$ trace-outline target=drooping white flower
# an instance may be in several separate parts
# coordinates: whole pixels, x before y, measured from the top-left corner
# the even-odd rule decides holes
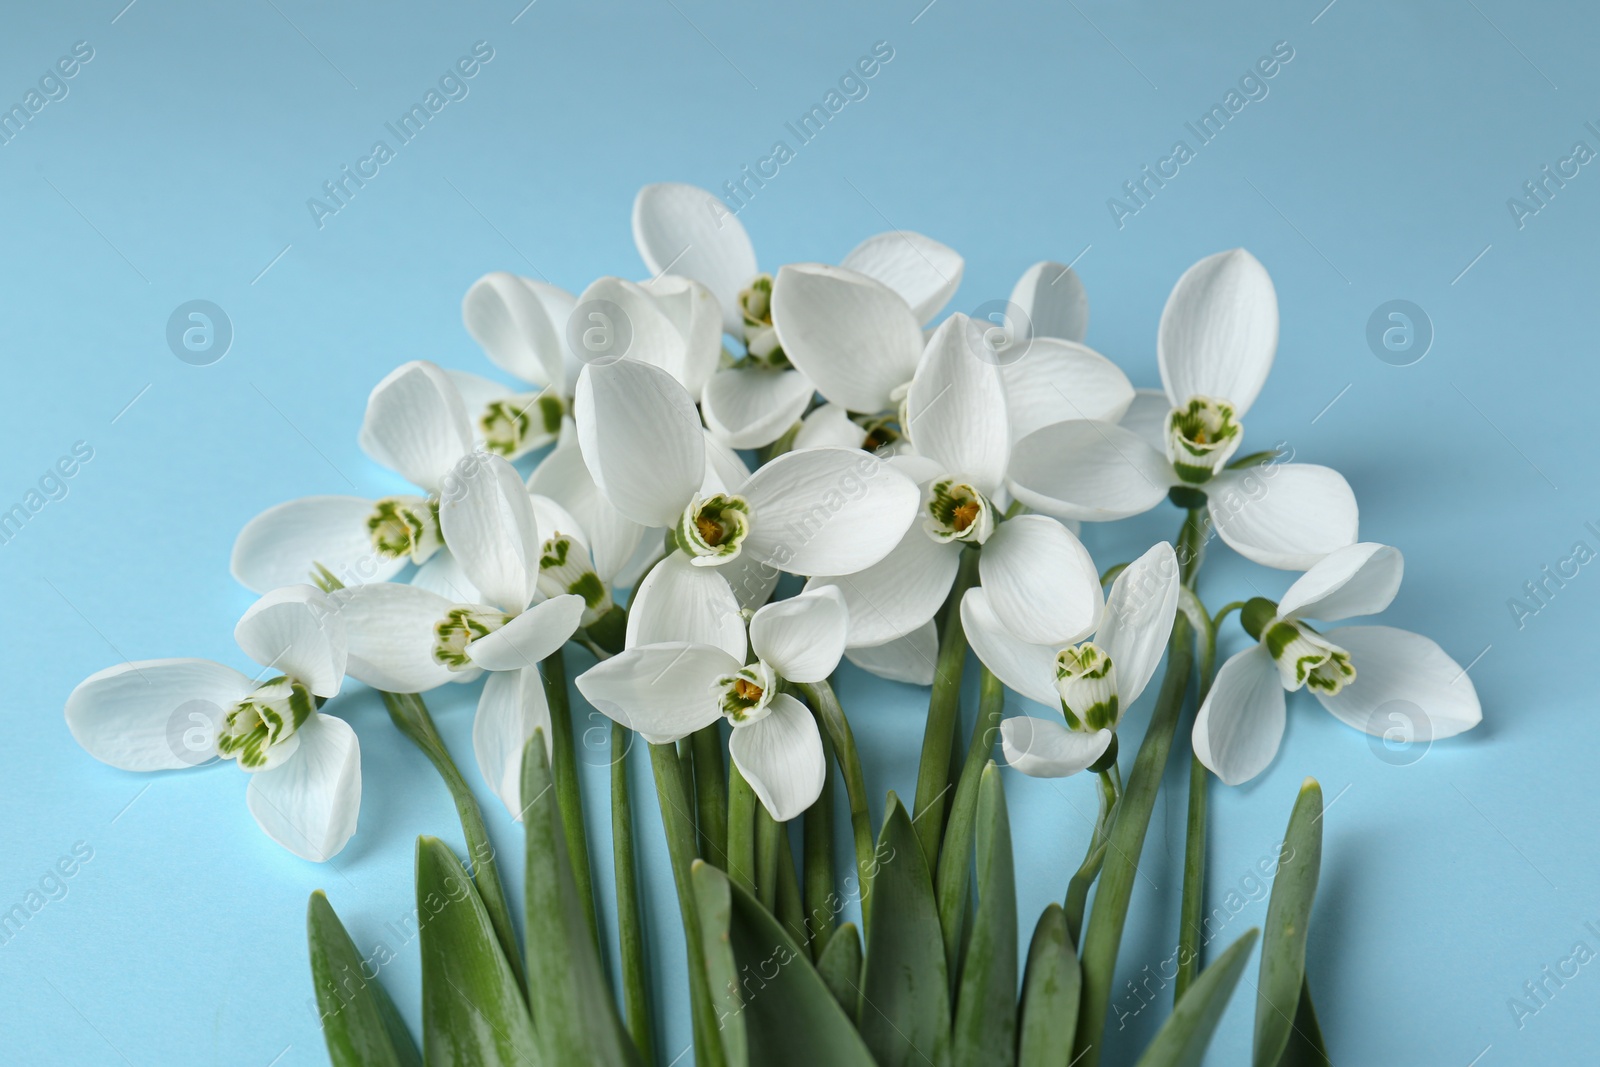
[[[756,661],[746,664],[746,632],[737,603],[717,586],[694,577],[696,569],[670,557],[652,571],[648,583],[670,566],[662,586],[630,608],[628,648],[580,675],[576,686],[596,709],[655,743],[671,743],[724,717],[732,726],[728,752],[774,820],[787,821],[807,810],[820,794],[827,773],[821,739],[813,716],[798,699],[779,691],[783,682],[818,682],[831,675],[843,652],[846,611],[841,597],[831,588],[768,604],[750,618],[748,640]]]
[[[1277,604],[1260,597],[1249,601],[1240,619],[1257,644],[1224,662],[1197,717],[1193,734],[1194,752],[1201,762],[1227,784],[1237,785],[1260,774],[1277,754],[1285,724],[1285,692],[1306,688],[1340,721],[1372,735],[1385,736],[1398,719],[1409,741],[1426,742],[1449,737],[1477,725],[1482,710],[1472,682],[1465,671],[1432,640],[1407,631],[1381,626],[1343,627],[1321,632],[1306,620],[1336,621],[1381,612],[1393,600],[1402,579],[1403,561],[1398,549],[1374,543],[1360,543],[1332,552],[1295,581]]]
[[[744,605],[755,607],[765,601],[780,572],[850,574],[872,565],[891,550],[916,516],[917,489],[909,480],[872,455],[853,450],[826,448],[784,453],[745,478],[738,462],[730,463],[723,489],[706,493],[709,448],[691,397],[671,376],[654,367],[631,360],[587,365],[580,377],[575,402],[578,444],[593,481],[621,514],[643,526],[673,529],[675,542],[695,566],[722,569]]]
[[[589,607],[601,608],[608,591],[569,573],[564,584],[580,586],[586,595],[562,591],[547,596],[548,577],[540,564],[552,546],[540,536],[534,503],[516,470],[499,456],[476,454],[458,468],[440,507],[441,522],[475,598],[467,602],[412,585],[378,583],[337,591],[332,597],[349,630],[349,674],[379,690],[419,694],[451,681],[470,681],[488,671],[474,723],[474,747],[482,773],[516,818],[521,816],[520,754],[536,726],[544,728],[549,739],[549,712],[537,664],[561,648],[575,632]]]
[[[1121,718],[1146,688],[1162,656],[1173,625],[1179,597],[1180,571],[1172,545],[1162,542],[1128,565],[1113,583],[1102,617],[1093,626],[1093,638],[1041,644],[1017,639],[983,587],[973,588],[964,595],[961,611],[966,636],[977,656],[1002,682],[1023,696],[1061,711],[1064,721],[1025,716],[1011,716],[1001,723],[1002,745],[1008,764],[1034,777],[1063,777],[1091,767],[1105,754]]]
[[[345,585],[388,581],[409,563],[425,565],[438,557],[445,544],[438,517],[438,496],[446,477],[472,446],[472,434],[463,401],[447,373],[431,363],[416,361],[399,366],[375,387],[369,398],[360,435],[361,447],[370,457],[411,481],[421,492],[373,500],[351,496],[315,496],[289,501],[266,510],[243,527],[232,549],[231,570],[237,581],[258,593],[313,579],[320,565]]]
[[[1263,266],[1245,250],[1237,249],[1204,258],[1182,275],[1165,305],[1158,334],[1158,353],[1167,409],[1156,431],[1152,398],[1147,392],[1128,408],[1123,426],[1112,419],[1060,422],[1045,426],[1018,441],[1007,481],[1016,497],[1039,511],[1072,520],[1107,521],[1142,513],[1177,490],[1197,504],[1202,495],[1217,533],[1230,547],[1257,563],[1283,569],[1303,569],[1357,539],[1358,509],[1348,483],[1335,470],[1314,465],[1279,462],[1230,470],[1226,465],[1241,445],[1244,417],[1263,386],[1274,357],[1278,335],[1278,306],[1272,282]]]
[[[267,593],[243,615],[234,632],[241,649],[265,668],[255,679],[228,666],[203,659],[169,659],[125,663],[99,672],[79,684],[68,698],[64,714],[75,740],[96,759],[127,771],[156,771],[198,766],[218,759],[231,760],[250,775],[245,799],[253,816],[267,835],[297,856],[320,863],[339,853],[356,829],[361,791],[359,745],[354,731],[341,719],[319,711],[318,704],[338,693],[345,675],[347,652],[344,623],[322,592],[299,584]]]

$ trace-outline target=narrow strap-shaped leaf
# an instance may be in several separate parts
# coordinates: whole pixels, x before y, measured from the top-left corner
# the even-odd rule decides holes
[[[423,996],[423,1043],[426,1062],[431,1065],[473,1064],[488,1067],[537,1067],[544,1063],[520,984],[506,960],[482,901],[459,860],[441,840],[425,836],[418,838],[416,862],[417,904],[421,927],[420,942]]]
[[[978,552],[975,546],[963,551],[959,570],[944,607],[944,621],[940,630],[939,647],[926,722],[914,800],[917,818],[915,827],[919,844],[930,867],[936,864],[943,832],[954,736],[959,720],[961,679],[968,648],[961,618],[960,604],[966,590],[978,580]]]
[[[695,860],[691,873],[700,921],[701,950],[704,955],[711,1000],[717,1021],[717,1034],[729,1067],[748,1067],[749,1060],[738,969],[730,939],[732,904],[730,882],[718,869],[701,860]]]
[[[807,950],[807,959],[811,960],[801,887],[799,882],[787,825],[778,823],[776,907],[775,915],[794,939]]]
[[[1023,982],[1019,1022],[1018,1067],[1063,1067],[1071,1048],[1078,1017],[1081,976],[1078,960],[1073,949],[1065,913],[1061,905],[1052,903],[1045,909],[1036,927],[1030,946]]]
[[[559,799],[559,811],[566,840],[571,871],[592,937],[598,946],[599,933],[574,741],[564,651],[559,649],[540,663],[541,677],[549,709],[552,758],[552,775]]]
[[[748,892],[755,893],[756,867],[756,812],[759,802],[752,788],[735,765],[730,764],[728,814],[726,821],[727,845],[727,862],[724,868],[733,880]]]
[[[859,1005],[863,956],[861,941],[856,927],[852,922],[839,926],[830,937],[817,963],[817,969],[826,985],[852,1022],[856,1022],[856,1011]]]
[[[1243,935],[1197,977],[1138,1061],[1135,1067],[1198,1067],[1243,970],[1259,932],[1253,928]]]
[[[857,1017],[861,1034],[881,1067],[946,1067],[950,1062],[950,996],[943,944],[927,863],[909,817],[898,798],[891,792],[877,851],[877,868],[873,882],[873,921],[869,931]]]
[[[1008,1067],[1015,1062],[1017,1014],[1017,917],[1011,837],[1000,773],[991,760],[982,772],[976,823],[976,864],[978,901],[959,983],[952,1046],[952,1062],[959,1067]]]
[[[1309,989],[1308,977],[1302,984],[1298,1006],[1288,1044],[1276,1067],[1331,1067],[1331,1061],[1327,1052]]]
[[[1254,1067],[1276,1067],[1289,1042],[1304,983],[1306,937],[1320,870],[1321,849],[1322,793],[1316,780],[1307,778],[1301,788],[1290,817],[1268,907],[1259,976],[1254,1049]]]
[[[633,831],[631,790],[628,778],[627,754],[631,749],[633,733],[618,723],[611,723],[611,813],[614,877],[616,890],[618,942],[622,961],[624,995],[629,1029],[641,1057],[646,1063],[654,1062],[654,1044],[647,970],[645,960],[645,936],[640,906]]]
[[[971,849],[979,796],[979,787],[997,736],[1004,703],[1004,685],[984,667],[980,675],[980,703],[963,769],[957,785],[936,871],[936,892],[948,966],[953,972],[958,963],[962,925],[966,913]]]
[[[727,936],[737,974],[742,1023],[748,1046],[748,1063],[762,1067],[876,1067],[870,1053],[843,1010],[799,946],[754,897],[707,863],[696,866],[696,891],[706,891],[715,907],[725,889],[731,902]]]
[[[542,730],[536,730],[523,751],[522,788],[526,850],[525,934],[528,969],[528,1000],[547,1062],[556,1064],[581,1063],[611,1067],[638,1067],[639,1057],[617,1011],[588,922],[589,915],[573,874],[557,791],[546,756]]]
[[[706,860],[726,868],[728,784],[722,756],[724,743],[718,722],[691,734],[691,741],[700,853]]]
[[[421,1067],[422,1060],[410,1033],[389,996],[376,979],[376,968],[362,957],[321,890],[312,893],[308,905],[307,924],[312,974],[327,1050],[334,1067]]]
[[[819,731],[823,747],[825,774],[823,787],[818,799],[804,814],[802,839],[804,928],[809,949],[813,959],[820,960],[834,928],[838,899],[836,894],[833,851],[834,807],[834,788],[831,770],[834,759],[831,740],[825,731]]]

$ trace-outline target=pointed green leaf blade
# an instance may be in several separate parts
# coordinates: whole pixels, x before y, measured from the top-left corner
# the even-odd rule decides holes
[[[1292,811],[1268,906],[1259,975],[1254,1048],[1254,1067],[1276,1067],[1289,1042],[1303,987],[1307,931],[1320,870],[1322,797],[1319,784],[1309,777],[1303,784]]]
[[[1198,1067],[1243,970],[1259,932],[1252,927],[1232,945],[1192,983],[1137,1063],[1135,1067]]]
[[[1008,1067],[1015,1062],[1017,1011],[1017,919],[1013,860],[1009,824],[1000,773],[991,760],[982,772],[977,799],[976,826],[976,867],[978,902],[959,983],[952,1046],[952,1062],[959,1067]]]
[[[618,1013],[598,955],[588,907],[574,877],[556,788],[548,762],[542,731],[537,730],[524,748],[522,771],[523,812],[526,847],[525,933],[528,970],[528,1001],[548,1063],[582,1063],[605,1067],[638,1067],[639,1057]]]
[[[488,1067],[538,1067],[543,1062],[519,982],[506,960],[481,899],[459,860],[439,838],[419,837],[415,864],[422,967],[424,1053],[428,1064],[473,1064]]]
[[[1018,1052],[1019,1067],[1062,1067],[1075,1036],[1081,986],[1081,972],[1071,939],[1065,911],[1059,904],[1051,903],[1040,917],[1031,942],[1024,976],[1020,1010]]]
[[[882,1067],[947,1067],[951,1050],[949,986],[940,924],[927,864],[910,819],[897,797],[891,792],[876,855],[871,924],[862,976],[862,991],[857,1014],[862,1037]]]
[[[692,865],[691,874],[700,920],[701,949],[705,957],[710,996],[718,1024],[718,1035],[729,1067],[748,1067],[749,1058],[739,981],[740,977],[731,942],[732,900],[728,877],[719,869],[698,859]]]
[[[1276,1067],[1331,1067],[1331,1060],[1328,1054],[1312,1000],[1307,979],[1302,984],[1298,1007],[1287,1046]]]
[[[833,932],[817,964],[817,969],[827,986],[853,1023],[859,999],[863,953],[860,939],[855,923],[844,923]]]
[[[412,1037],[385,989],[365,972],[369,964],[360,954],[322,891],[318,890],[309,897],[307,921],[311,968],[328,1053],[334,1067],[421,1067],[422,1061]]]

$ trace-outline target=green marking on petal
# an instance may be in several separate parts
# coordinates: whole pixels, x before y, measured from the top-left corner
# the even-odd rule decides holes
[[[734,494],[717,493],[705,498],[692,501],[683,512],[677,527],[677,540],[697,566],[714,566],[729,562],[738,557],[750,527],[750,511],[748,502],[744,498]]]
[[[544,542],[541,552],[538,588],[545,596],[552,597],[571,593],[583,596],[586,607],[581,623],[587,626],[609,611],[613,603],[610,591],[595,571],[589,554],[584,545],[569,535],[558,532]]]
[[[546,444],[559,433],[562,418],[566,411],[565,401],[552,389],[548,388],[539,392],[519,394],[491,401],[479,418],[478,425],[486,450],[510,459],[514,459]]]
[[[301,683],[288,677],[280,676],[262,683],[252,692],[226,711],[216,742],[218,756],[235,760],[246,770],[263,769],[273,762],[273,750],[291,737],[317,709],[311,692]]]
[[[1348,652],[1329,642],[1308,625],[1300,621],[1280,618],[1267,623],[1260,639],[1277,666],[1283,686],[1291,691],[1306,687],[1334,696],[1355,679],[1356,671]]]
[[[738,297],[744,324],[744,338],[746,349],[746,361],[767,369],[789,369],[792,365],[780,346],[771,315],[771,298],[773,279],[770,274],[762,274],[753,279],[748,288],[741,291]]]
[[[736,726],[745,725],[758,721],[770,713],[770,703],[778,688],[778,679],[770,667],[759,661],[731,674],[718,677],[712,686],[718,693],[719,706],[724,715]]]
[[[1173,409],[1166,418],[1166,433],[1167,453],[1179,477],[1188,483],[1199,484],[1209,480],[1232,456],[1242,442],[1242,424],[1237,420],[1235,408],[1228,401],[1202,397],[1191,397],[1185,406]]]
[[[434,626],[435,641],[432,653],[434,661],[454,671],[464,671],[474,667],[466,650],[472,642],[497,630],[510,620],[510,616],[497,609],[480,605],[455,605]]]
[[[1056,660],[1056,685],[1061,701],[1064,716],[1072,729],[1087,732],[1116,728],[1121,712],[1114,664],[1104,650],[1091,641],[1060,650]]]
[[[367,528],[373,545],[378,554],[390,560],[408,556],[416,565],[426,562],[443,544],[436,499],[417,496],[394,496],[378,500],[367,520]]]
[[[930,485],[923,526],[931,538],[942,543],[954,541],[982,545],[993,534],[997,520],[994,507],[988,499],[971,485],[946,478]]]

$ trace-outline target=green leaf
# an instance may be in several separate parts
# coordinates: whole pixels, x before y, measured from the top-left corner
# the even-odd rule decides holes
[[[1259,932],[1252,928],[1231,945],[1216,961],[1196,978],[1138,1061],[1135,1067],[1198,1067],[1243,970]]]
[[[739,974],[730,939],[732,900],[730,884],[726,876],[714,866],[697,859],[692,865],[691,874],[700,920],[701,949],[704,954],[711,1000],[718,1023],[718,1036],[730,1067],[747,1067],[749,1062],[746,1033],[739,986]]]
[[[424,1053],[428,1064],[514,1065],[518,1067],[538,1067],[543,1061],[518,979],[505,958],[480,897],[459,860],[441,840],[423,835],[417,840],[416,883],[422,969]]]
[[[942,937],[928,866],[908,814],[892,791],[876,853],[877,868],[873,880],[873,921],[869,931],[857,1017],[862,1036],[881,1067],[946,1067],[950,1062],[950,995]]]
[[[1327,1052],[1311,996],[1308,979],[1302,982],[1298,1006],[1291,1034],[1283,1056],[1279,1059],[1277,1067],[1331,1067],[1331,1061]]]
[[[1004,685],[987,667],[980,671],[980,703],[964,765],[957,784],[935,874],[935,885],[948,967],[953,971],[958,967],[963,922],[967,916],[968,890],[972,845],[981,781],[997,736],[1004,703]]]
[[[525,933],[528,968],[528,1000],[546,1061],[557,1064],[581,1063],[607,1067],[637,1067],[640,1059],[617,1011],[595,944],[587,909],[573,873],[557,790],[547,759],[542,730],[536,730],[522,752],[522,791],[526,854]]]
[[[731,903],[726,934],[739,981],[733,990],[748,1045],[748,1062],[763,1067],[877,1067],[852,1024],[798,944],[753,896],[715,867],[703,863],[695,866],[694,883],[697,896],[702,893],[699,915],[718,913],[725,898]],[[723,989],[712,992],[719,1005],[725,1003]],[[720,1017],[718,1027],[725,1032],[732,1022]]]
[[[852,1022],[856,1022],[856,1010],[860,995],[863,954],[860,938],[854,923],[845,923],[838,927],[830,937],[816,967],[825,983]]]
[[[1081,984],[1080,966],[1073,948],[1065,912],[1061,905],[1052,903],[1045,909],[1037,925],[1031,942],[1024,976],[1020,1009],[1018,1067],[1062,1067],[1072,1044],[1077,1022]]]
[[[413,1039],[393,1003],[374,975],[370,979],[365,972],[372,965],[363,959],[324,894],[320,890],[313,893],[308,903],[307,926],[313,980],[329,1057],[334,1067],[420,1067],[422,1062]]]
[[[1014,870],[1009,824],[1000,773],[992,760],[982,770],[976,813],[976,864],[978,900],[958,988],[951,1061],[958,1067],[1008,1067],[1015,1062],[1017,1014],[1017,921]]]
[[[1319,784],[1309,777],[1301,787],[1290,817],[1268,907],[1259,976],[1253,1061],[1256,1067],[1276,1067],[1288,1044],[1303,987],[1308,926],[1320,870],[1322,797]]]

